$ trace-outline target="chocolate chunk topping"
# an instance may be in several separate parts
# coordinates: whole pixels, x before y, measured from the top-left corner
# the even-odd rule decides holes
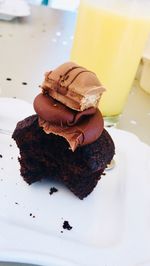
[[[82,111],[91,107],[97,107],[100,98],[102,94],[105,89],[97,78],[96,74],[91,71],[72,62],[68,62],[61,65],[57,68],[52,71],[45,73],[45,79],[42,85],[43,93],[53,97],[55,99],[64,104],[72,109],[79,111]]]

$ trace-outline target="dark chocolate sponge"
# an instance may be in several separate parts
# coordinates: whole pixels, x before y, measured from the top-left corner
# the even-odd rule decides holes
[[[20,171],[25,181],[29,184],[31,184],[44,178],[60,180],[77,196],[82,199],[92,192],[107,165],[112,159],[114,155],[114,144],[108,132],[104,129],[100,137],[94,143],[77,148],[73,153],[69,148],[68,142],[62,137],[57,136],[53,134],[47,134],[39,127],[37,114],[23,120],[18,123],[12,137],[16,141],[17,145],[20,150],[20,157],[19,159],[21,167]]]

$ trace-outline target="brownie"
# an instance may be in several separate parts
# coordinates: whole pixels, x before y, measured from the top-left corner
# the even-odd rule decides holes
[[[69,188],[75,195],[81,199],[85,198],[89,194],[90,194],[103,174],[104,170],[113,158],[115,151],[114,143],[108,132],[104,128],[102,133],[98,139],[92,143],[79,147],[73,152],[70,148],[68,143],[63,137],[53,134],[46,134],[40,126],[39,128],[38,115],[32,115],[21,121],[17,125],[12,137],[15,140],[20,151],[20,155],[19,160],[21,168],[20,169],[21,174],[26,182],[30,184],[45,178],[51,180],[55,180],[63,182],[65,186]]]

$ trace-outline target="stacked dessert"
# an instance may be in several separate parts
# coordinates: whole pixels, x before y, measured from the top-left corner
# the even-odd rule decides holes
[[[94,73],[72,62],[68,62],[45,74],[45,79],[42,85],[42,92],[34,99],[34,108],[37,114],[26,118],[18,123],[12,137],[16,142],[20,151],[20,156],[19,160],[21,168],[21,174],[26,182],[30,184],[45,178],[57,180],[62,182],[77,196],[82,199],[91,193],[107,166],[111,161],[114,155],[115,150],[113,141],[108,133],[104,128],[103,118],[97,106],[104,89]]]

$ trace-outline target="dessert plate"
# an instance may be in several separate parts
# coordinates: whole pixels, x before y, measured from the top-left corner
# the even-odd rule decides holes
[[[150,148],[139,140],[136,136],[130,133],[116,129],[108,129],[116,145],[116,153],[115,157],[116,165],[114,169],[106,172],[92,193],[82,201],[77,198],[61,184],[48,181],[44,181],[29,185],[24,182],[19,172],[19,165],[18,160],[19,152],[14,141],[12,140],[11,135],[0,134],[0,261],[8,261],[37,264],[47,266],[80,266],[84,265],[89,266],[124,266],[137,265],[150,259],[150,168]],[[14,112],[9,121],[13,121],[11,125],[11,132],[15,125],[15,121],[23,118],[28,115],[33,114],[32,106],[24,101],[16,100],[15,105],[16,111],[18,106],[24,105],[25,113]],[[63,226],[66,220],[69,224],[71,230],[64,229]],[[5,99],[5,109],[12,101]],[[52,194],[49,192],[54,186],[58,191]],[[1,118],[7,114],[1,112]],[[13,103],[11,107],[13,110]]]
[[[30,8],[27,2],[28,1],[22,0],[0,0],[0,19],[3,20],[7,20],[9,21],[15,18],[16,17],[25,17],[30,15]]]

